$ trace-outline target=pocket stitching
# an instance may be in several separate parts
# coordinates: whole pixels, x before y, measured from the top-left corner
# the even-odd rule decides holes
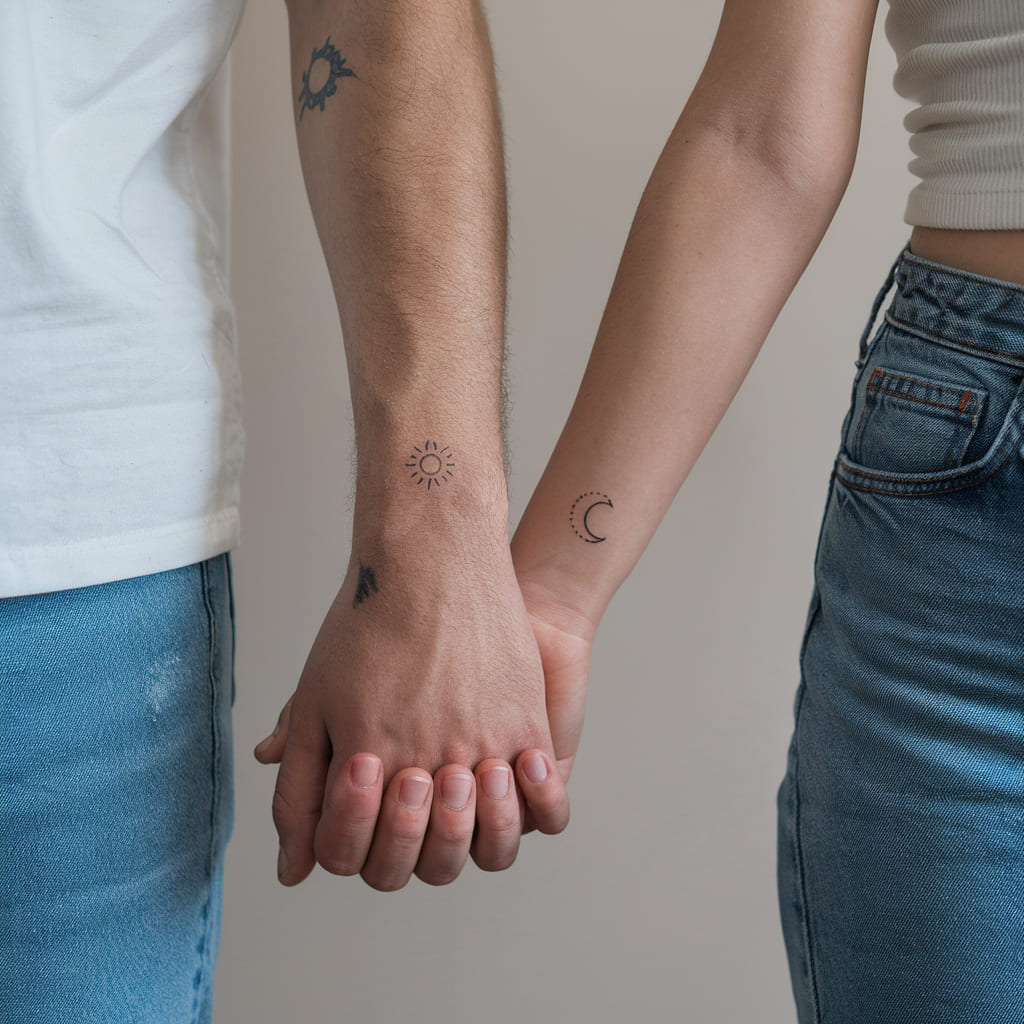
[[[989,472],[985,473],[989,468],[987,461],[965,475],[952,474],[948,480],[923,478],[884,476],[857,469],[841,456],[836,460],[836,478],[850,489],[887,496],[914,498],[949,493],[970,488],[981,484],[995,476],[1008,464],[1013,454],[1013,445],[1009,444],[1005,457]],[[873,480],[890,485],[886,487],[867,487],[843,475],[843,469],[863,479]]]
[[[980,391],[968,387],[954,386],[944,383],[911,376],[881,366],[875,367],[865,389],[896,400],[932,406],[959,415],[968,416],[972,419],[976,419],[980,412]],[[919,385],[926,388],[933,388],[943,392],[960,393],[962,402],[956,407],[890,390],[873,382],[877,376]],[[969,397],[971,401],[965,401]]]
[[[949,441],[938,472],[959,468],[960,461],[978,428],[987,393],[984,389],[913,376],[879,365],[874,367],[865,386],[864,403],[856,428],[846,450],[855,459],[861,458],[864,434],[885,401],[891,402],[896,409],[903,407],[905,412],[929,415],[926,411],[915,408],[920,405],[939,410],[948,415],[933,417],[952,423]],[[904,383],[960,397],[957,406],[914,396],[884,385],[890,381],[897,384]]]

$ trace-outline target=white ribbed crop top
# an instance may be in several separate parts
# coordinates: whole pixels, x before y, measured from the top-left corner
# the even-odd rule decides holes
[[[909,167],[921,180],[909,196],[905,221],[918,226],[963,229],[1024,229],[1024,0],[891,0],[885,30],[899,61],[893,84],[899,94],[919,104],[905,119],[915,157]]]

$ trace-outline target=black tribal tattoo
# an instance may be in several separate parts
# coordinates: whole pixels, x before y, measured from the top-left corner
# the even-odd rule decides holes
[[[573,504],[569,514],[570,525],[575,535],[586,543],[597,544],[606,540],[606,536],[600,536],[593,532],[588,522],[588,517],[596,507],[603,506],[614,508],[612,501],[606,494],[599,492],[588,492],[579,496]]]
[[[452,478],[455,465],[454,454],[449,446],[439,449],[436,441],[426,441],[422,448],[416,446],[406,462],[406,467],[411,470],[411,477],[418,486],[426,482],[428,491],[434,486],[439,486],[444,481]]]
[[[323,47],[313,50],[309,67],[302,75],[303,86],[298,98],[301,120],[306,109],[315,109],[324,110],[326,99],[337,92],[338,80],[344,77],[358,77],[354,71],[346,66],[346,60],[333,45],[328,36]],[[314,78],[324,80],[318,89],[313,88]],[[318,63],[326,66],[318,67]]]
[[[360,562],[357,586],[353,603],[353,607],[357,607],[370,597],[370,596],[378,591],[378,587],[373,569],[364,565]]]

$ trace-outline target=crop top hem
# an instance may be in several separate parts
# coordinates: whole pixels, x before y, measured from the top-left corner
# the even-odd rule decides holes
[[[961,192],[940,192],[919,184],[909,195],[904,221],[913,226],[966,230],[1024,230],[1024,189],[1012,190]]]

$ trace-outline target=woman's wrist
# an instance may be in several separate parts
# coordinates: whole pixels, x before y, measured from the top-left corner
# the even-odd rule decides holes
[[[620,580],[611,573],[607,558],[596,550],[597,544],[587,545],[574,534],[568,516],[562,517],[567,521],[538,523],[528,510],[512,541],[513,564],[529,610],[564,632],[591,640]]]

